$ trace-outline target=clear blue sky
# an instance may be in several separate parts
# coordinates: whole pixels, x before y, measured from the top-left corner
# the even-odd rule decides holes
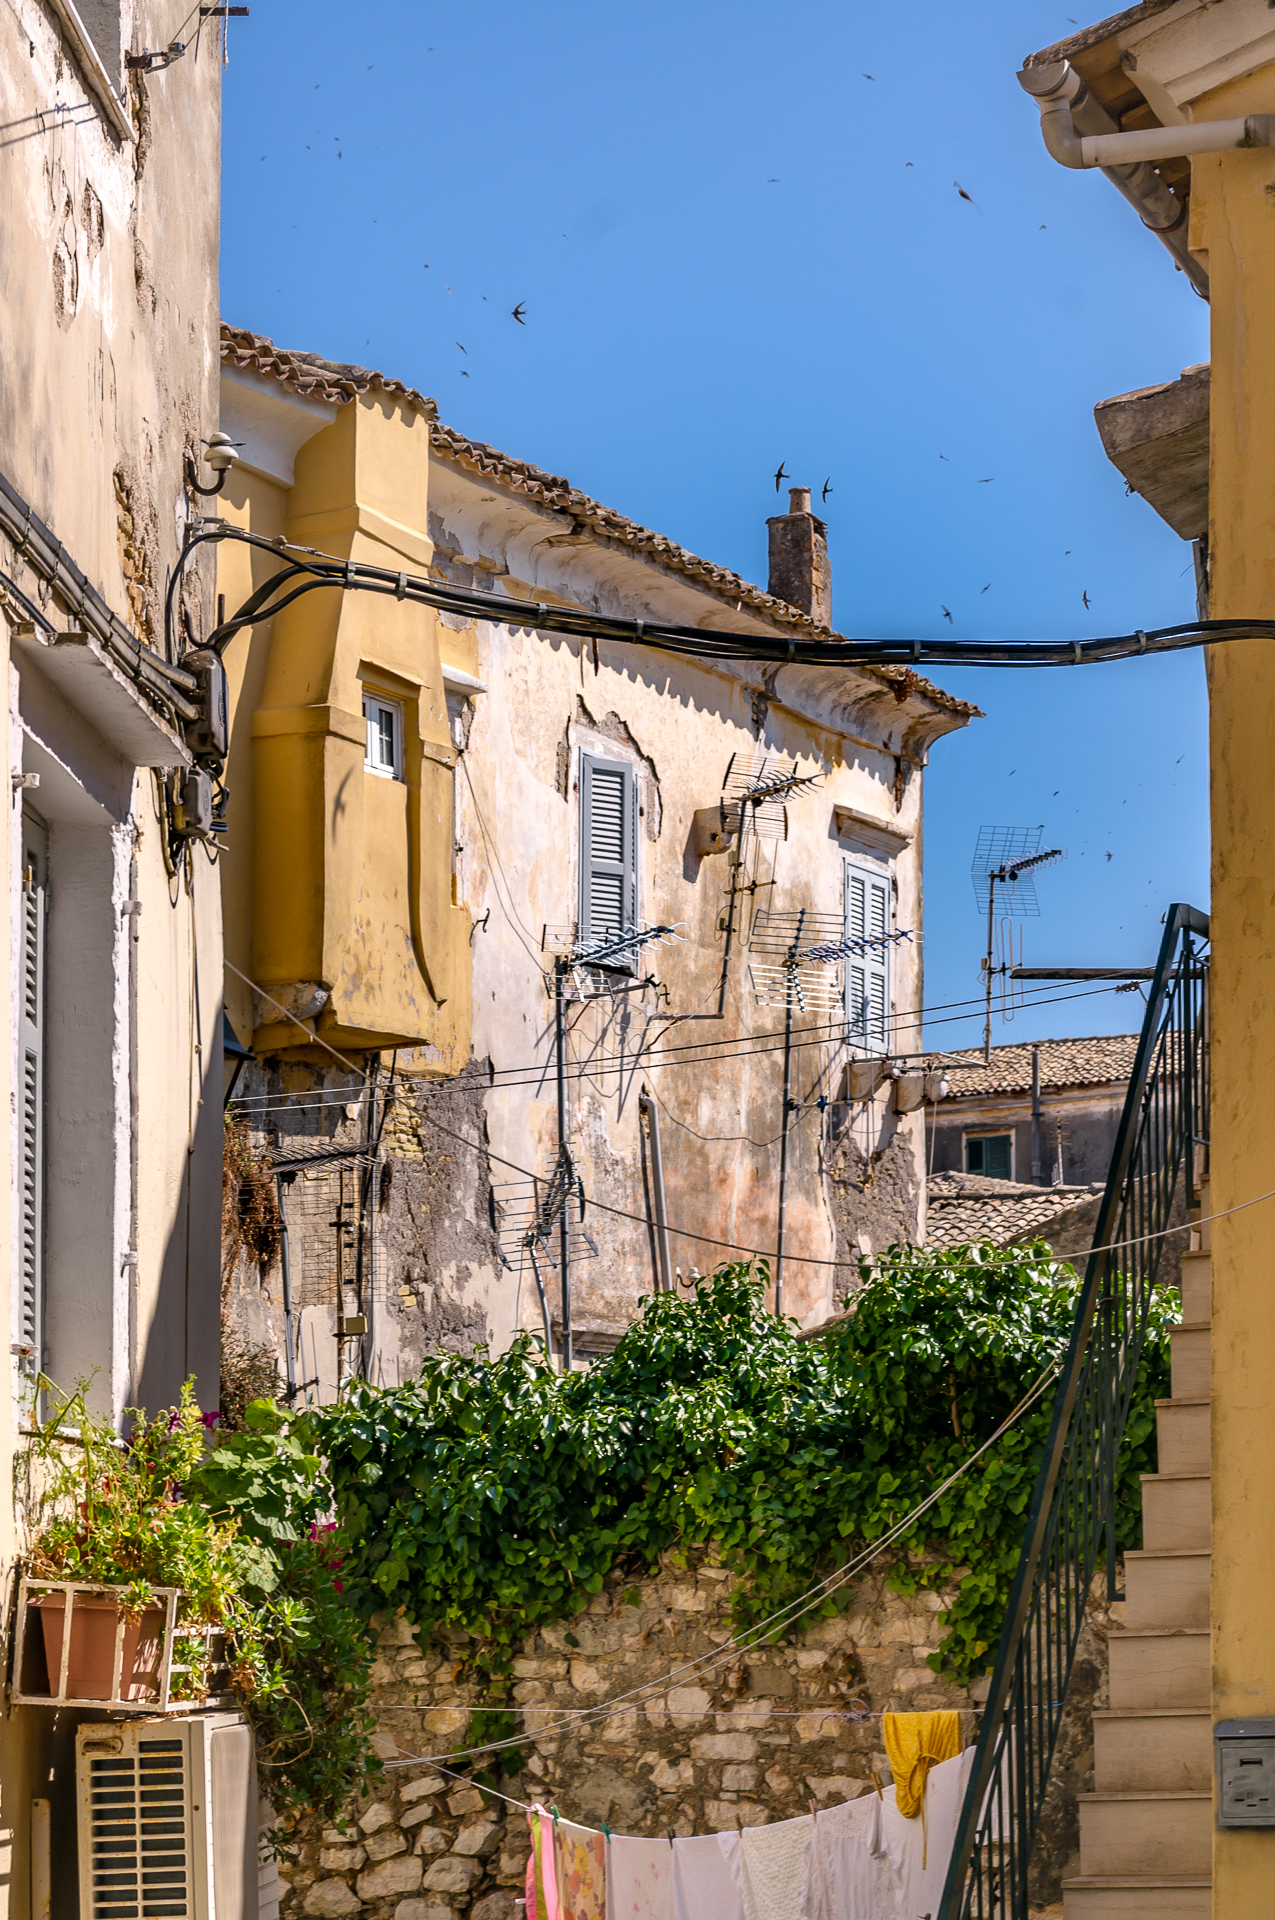
[[[1091,418],[1096,400],[1168,378],[1207,355],[1207,310],[1105,180],[1064,172],[1044,155],[1036,112],[1014,81],[1023,56],[1073,29],[1064,8],[1038,0],[916,0],[904,10],[820,0],[795,8],[735,0],[614,8],[572,0],[437,7],[422,0],[253,0],[250,20],[232,22],[224,107],[223,315],[290,345],[378,367],[437,397],[443,420],[558,473],[610,505],[764,584],[773,469],[833,491],[827,502],[837,627],[849,635],[1073,637],[1170,624],[1194,613],[1190,553],[1105,462]],[[1169,900],[1208,904],[1205,678],[1200,655],[1033,674],[944,671],[936,677],[988,716],[936,748],[926,784],[926,1002],[973,995],[984,934],[968,870],[981,824],[1039,825],[1070,857],[1039,880],[1042,917],[1025,923],[1028,964],[1149,964]],[[997,1040],[1126,1030],[1142,1003],[1103,995],[1024,1012]],[[930,1045],[976,1044],[976,1022],[928,1026]]]

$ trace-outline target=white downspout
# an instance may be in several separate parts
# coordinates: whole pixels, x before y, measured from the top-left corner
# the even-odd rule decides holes
[[[1275,144],[1275,116],[1261,115],[1123,133],[1066,60],[1020,71],[1019,83],[1037,102],[1041,115],[1042,134],[1049,153],[1062,165],[1076,169],[1099,168],[1136,209],[1146,226],[1163,242],[1200,294],[1208,298],[1208,276],[1186,247],[1186,202],[1173,193],[1155,169],[1155,162],[1176,157]]]

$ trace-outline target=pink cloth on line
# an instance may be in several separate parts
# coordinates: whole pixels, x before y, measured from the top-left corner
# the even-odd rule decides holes
[[[532,1851],[528,1862],[526,1884],[526,1920],[559,1920],[559,1913],[553,1819],[541,1805],[535,1804],[528,1811],[527,1816],[532,1842]]]
[[[666,1841],[612,1835],[606,1846],[606,1920],[674,1920],[672,1870],[672,1849]]]

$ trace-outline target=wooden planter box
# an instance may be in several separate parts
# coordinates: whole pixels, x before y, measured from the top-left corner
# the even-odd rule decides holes
[[[83,1582],[39,1580],[23,1577],[19,1581],[13,1677],[10,1692],[14,1704],[108,1708],[143,1713],[186,1712],[224,1704],[226,1695],[173,1700],[173,1684],[192,1669],[191,1654],[211,1651],[213,1640],[225,1641],[222,1630],[210,1627],[179,1627],[175,1621],[182,1590],[168,1587],[153,1589],[156,1603],[129,1619],[123,1610],[123,1588]]]

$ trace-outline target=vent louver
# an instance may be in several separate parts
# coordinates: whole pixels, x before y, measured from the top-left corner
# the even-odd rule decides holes
[[[135,1753],[118,1758],[93,1756],[89,1760],[89,1835],[91,1850],[91,1920],[192,1920],[192,1898],[186,1742],[180,1739],[137,1739]]]

